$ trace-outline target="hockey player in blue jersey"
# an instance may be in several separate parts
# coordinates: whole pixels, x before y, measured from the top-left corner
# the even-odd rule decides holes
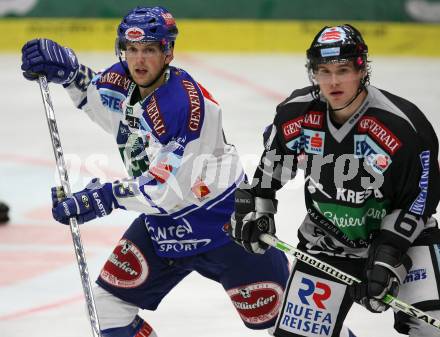
[[[173,58],[175,40],[178,32],[173,16],[163,7],[142,8],[138,7],[128,12],[117,29],[116,52],[120,60],[99,74],[79,63],[73,51],[47,39],[31,40],[22,49],[22,69],[27,79],[34,80],[38,74],[44,74],[50,82],[63,84],[77,107],[81,109],[96,123],[115,138],[117,147],[131,179],[102,183],[96,178],[83,190],[66,199],[61,188],[52,188],[53,217],[64,224],[74,215],[80,223],[110,214],[114,209],[134,210],[142,213],[129,227],[102,268],[94,292],[103,337],[151,337],[157,334],[138,314],[138,309],[155,310],[168,292],[190,273],[194,271],[221,284],[233,303],[245,325],[252,329],[265,329],[273,326],[279,309],[284,288],[288,275],[288,264],[285,255],[274,250],[261,258],[246,252],[230,241],[225,229],[233,209],[235,188],[245,177],[235,148],[226,142],[222,127],[222,116],[220,107],[211,94],[185,71],[169,65]]]

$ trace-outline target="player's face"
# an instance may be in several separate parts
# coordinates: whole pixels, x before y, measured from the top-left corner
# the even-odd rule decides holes
[[[168,54],[164,53],[157,42],[147,42],[139,43],[133,42],[135,43],[127,43],[127,47],[125,52],[125,56],[130,73],[136,84],[147,85],[157,78],[157,77],[165,65],[170,63],[173,57],[172,51]],[[162,81],[159,80],[157,84],[160,85]]]
[[[352,61],[338,63],[320,64],[317,69],[314,75],[322,93],[333,109],[337,109],[346,105],[356,94],[360,84],[360,82],[364,76],[364,71],[356,69]]]

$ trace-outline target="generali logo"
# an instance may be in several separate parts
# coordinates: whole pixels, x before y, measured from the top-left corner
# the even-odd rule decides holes
[[[148,116],[153,124],[153,128],[155,132],[156,132],[158,136],[164,135],[166,131],[164,121],[158,105],[156,97],[153,95],[151,99],[146,108],[146,112]]]
[[[290,120],[282,124],[282,128],[284,139],[287,141],[296,137],[300,135],[302,123],[304,122],[304,116],[301,116],[295,119],[291,120]]]
[[[186,80],[182,80],[182,84],[188,95],[190,106],[190,114],[188,124],[189,129],[192,131],[198,131],[199,129],[201,117],[201,102],[199,94],[194,85],[191,81]]]
[[[393,154],[399,149],[402,145],[401,141],[387,128],[375,118],[370,116],[362,117],[358,125],[359,132],[363,133],[367,133],[373,137],[388,153]]]
[[[322,128],[323,124],[324,116],[323,112],[317,111],[310,111],[305,115],[303,123],[303,126],[307,127],[316,128]]]

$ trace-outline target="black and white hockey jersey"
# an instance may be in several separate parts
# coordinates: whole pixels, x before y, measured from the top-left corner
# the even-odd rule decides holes
[[[439,201],[440,183],[438,156],[438,140],[432,126],[420,110],[409,101],[372,86],[367,86],[368,95],[357,111],[342,125],[337,125],[331,120],[324,97],[316,100],[311,94],[311,86],[295,91],[278,106],[274,122],[265,132],[265,150],[254,177],[252,192],[256,195],[267,198],[274,197],[276,191],[295,176],[298,168],[303,168],[305,176],[305,198],[307,214],[299,229],[299,239],[311,253],[320,252],[338,256],[365,257],[370,243],[378,234],[389,237],[397,247],[407,249],[425,228],[437,226],[433,216]]]

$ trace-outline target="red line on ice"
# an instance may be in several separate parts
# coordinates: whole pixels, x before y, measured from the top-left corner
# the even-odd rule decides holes
[[[287,97],[279,92],[278,92],[257,84],[243,77],[237,75],[233,73],[220,68],[214,67],[192,56],[186,54],[179,57],[183,59],[187,62],[195,65],[199,67],[207,70],[214,75],[218,77],[223,78],[230,81],[249,88],[270,99],[280,102],[284,100]]]
[[[26,316],[36,314],[41,312],[50,310],[70,304],[85,298],[82,294],[78,295],[58,301],[35,307],[22,310],[8,314],[0,316],[0,321],[12,320],[20,318]]]
[[[55,160],[51,160],[38,158],[29,156],[11,154],[9,153],[0,153],[0,161],[8,161],[16,163],[24,163],[37,166],[52,167],[55,171],[56,165]],[[104,168],[99,169],[109,177],[112,178],[124,177],[126,175],[120,171],[119,172]],[[84,165],[81,165],[80,171],[82,175],[89,175],[91,174]]]

